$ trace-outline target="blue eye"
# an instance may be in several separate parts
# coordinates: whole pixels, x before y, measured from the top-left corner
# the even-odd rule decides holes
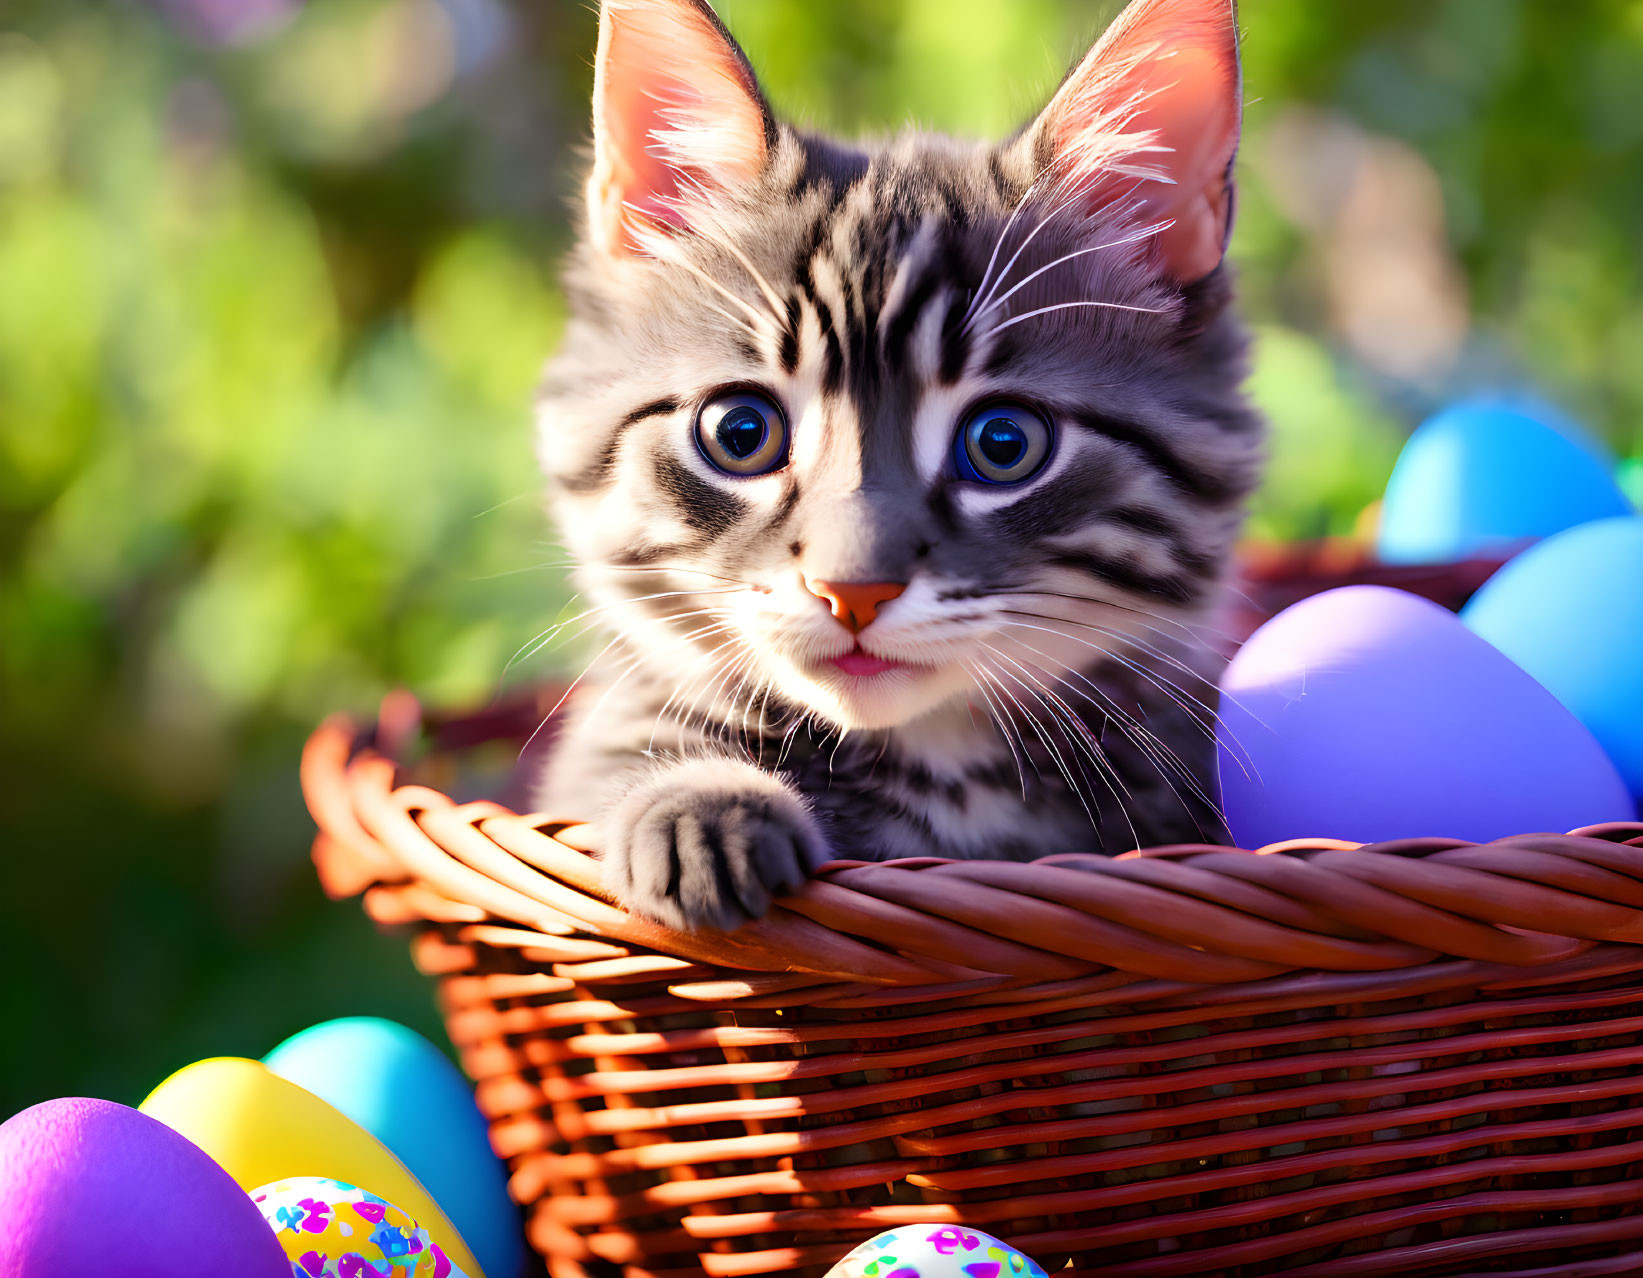
[[[972,411],[963,419],[955,439],[955,470],[961,479],[996,484],[1018,484],[1030,478],[1041,470],[1051,454],[1054,440],[1053,430],[1047,420],[1036,411],[1016,402],[1004,401],[984,405]]]
[[[743,390],[717,395],[706,402],[697,416],[696,437],[699,449],[709,462],[725,473],[744,477],[768,473],[786,464],[788,447],[787,429],[781,410],[770,397],[756,391]]]

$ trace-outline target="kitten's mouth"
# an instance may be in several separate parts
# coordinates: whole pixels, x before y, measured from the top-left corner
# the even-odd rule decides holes
[[[866,678],[905,667],[907,663],[877,657],[858,647],[847,653],[832,659],[832,663],[847,676],[857,678]]]

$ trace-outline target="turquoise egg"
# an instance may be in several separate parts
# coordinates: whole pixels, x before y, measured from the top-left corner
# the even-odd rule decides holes
[[[440,1050],[412,1030],[385,1019],[361,1017],[335,1020],[316,1025],[285,1040],[264,1059],[269,1070],[319,1096],[380,1140],[417,1178],[448,1217],[490,1278],[515,1278],[524,1263],[523,1227],[519,1212],[506,1193],[507,1170],[491,1149],[486,1122],[475,1102],[470,1084]]]
[[[1461,613],[1464,623],[1534,677],[1580,720],[1609,754],[1634,797],[1643,798],[1643,517],[1619,517],[1584,524],[1542,541],[1509,562],[1490,579]]]
[[[1473,400],[1456,404],[1423,423],[1406,442],[1387,485],[1380,516],[1377,551],[1382,561],[1394,564],[1441,563],[1512,551],[1525,544],[1586,522],[1634,512],[1601,448],[1562,419],[1536,413],[1529,401]]]

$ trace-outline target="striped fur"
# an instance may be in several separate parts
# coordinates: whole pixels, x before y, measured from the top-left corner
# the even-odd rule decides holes
[[[1185,287],[1160,270],[1137,202],[1091,207],[1054,176],[1040,127],[994,147],[920,133],[849,146],[772,122],[764,168],[738,189],[686,191],[678,225],[660,229],[632,254],[584,241],[566,271],[573,318],[541,391],[539,449],[559,527],[611,643],[583,679],[541,790],[544,808],[599,818],[613,888],[635,908],[679,926],[734,926],[829,856],[1027,857],[1220,837],[1210,761],[1215,660],[1196,637],[1216,606],[1262,453],[1262,425],[1238,392],[1246,353],[1225,265]],[[1056,425],[1058,447],[1043,473],[1017,488],[958,481],[950,461],[953,432],[966,408],[997,394],[1033,403]],[[733,385],[762,387],[784,407],[793,437],[790,465],[752,480],[718,474],[694,447],[694,413],[708,395]],[[870,680],[844,678],[829,662],[855,644],[804,579],[908,583],[860,638],[867,651],[911,666]]]

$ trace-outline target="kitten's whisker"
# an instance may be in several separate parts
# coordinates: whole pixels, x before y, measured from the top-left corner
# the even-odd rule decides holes
[[[1169,223],[1156,223],[1121,238],[1070,252],[1033,271],[967,319],[961,331],[968,332],[970,327],[1005,304],[1009,298],[1036,279],[1057,267],[1081,256],[1138,242],[1161,231]]]
[[[1006,626],[1040,630],[1088,647],[1137,674],[1155,687],[1188,716],[1188,720],[1208,739],[1226,745],[1247,777],[1254,764],[1248,749],[1237,736],[1224,728],[1218,733],[1219,715],[1210,706],[1158,672],[1131,660],[1109,647],[1060,630],[1018,622],[1004,622]],[[1178,667],[1242,709],[1242,704],[1238,699],[1220,691],[1212,681],[1178,660],[1129,634],[1069,618],[1007,610],[1014,615],[1024,615],[1092,629],[1125,643],[1134,643],[1154,658]],[[1116,710],[1118,705],[1103,692],[1102,698]],[[1211,807],[1219,812],[1219,804],[1211,803]],[[1200,718],[1195,709],[1208,718]]]
[[[712,241],[732,254],[753,280],[770,306],[771,317],[780,325],[784,322],[785,303],[774,288],[743,251],[727,236],[713,235]]]
[[[646,573],[685,573],[702,576],[717,581],[727,583],[745,590],[757,592],[761,587],[737,578],[716,574],[703,570],[680,565],[631,565],[601,564],[599,570],[641,574]],[[563,566],[582,566],[572,561]]]
[[[976,287],[976,294],[966,312],[964,330],[969,328],[968,322],[976,305],[990,295],[989,284],[994,266],[1001,250],[1018,216],[1031,199],[1043,178],[1041,174],[1029,184],[1012,209],[997,238],[982,276]]]
[[[593,664],[602,658],[614,646],[622,641],[623,636],[617,634],[567,687],[521,746],[516,758],[522,759],[540,732],[553,718],[564,705],[592,668]]]
[[[1122,661],[1123,659],[1107,650],[1082,639],[1048,627],[1034,626],[1019,622],[1007,622],[1005,626],[1044,632],[1095,648],[1104,655]],[[1075,676],[1116,712],[1131,722],[1138,722],[1127,715],[1109,695],[1081,671],[1068,667],[1068,674]],[[1054,656],[1012,635],[1013,642],[1042,657],[1047,661],[1055,661]],[[1180,708],[1188,713],[1193,722],[1199,722],[1187,706],[1171,697],[1172,701]],[[1177,766],[1186,772],[1186,765],[1170,750],[1171,756]]]
[[[595,718],[616,689],[644,665],[643,653],[638,653],[631,658],[615,679],[606,685],[599,698],[583,717],[584,723]]]
[[[740,666],[751,660],[753,653],[744,647],[726,660],[717,676],[710,671],[706,682],[687,708],[682,705],[673,718],[683,732],[686,726],[686,721],[695,719],[697,706],[705,695],[708,700],[703,713],[705,718],[713,718],[713,708],[720,689]],[[716,652],[736,645],[739,636],[733,636],[731,640],[719,647]]]
[[[705,608],[671,614],[658,620],[665,625],[672,622],[685,620],[696,616],[709,615],[719,610],[712,608]],[[551,635],[537,644],[522,658],[517,658],[509,663],[500,678],[505,679],[508,672],[518,660],[527,660],[555,640],[556,635]],[[596,628],[596,623],[590,623],[570,638],[578,638]],[[682,594],[694,594],[703,592],[678,592]]]
[[[728,745],[728,721],[720,711],[722,700],[729,695],[730,682],[753,658],[752,651],[744,647],[737,651],[731,659],[727,661],[719,675],[708,684],[706,691],[706,703],[702,712],[702,717],[713,722],[713,734],[724,744]],[[690,711],[692,717],[695,713],[695,704],[693,701]],[[734,710],[733,702],[727,709]]]
[[[1075,188],[1053,199],[1049,207],[1034,227],[1023,239],[1005,265],[1000,271],[986,294],[978,298],[974,306],[979,308],[990,303],[997,289],[1009,276],[1015,265],[1035,237],[1061,213],[1071,206],[1080,193],[1081,188]]]
[[[977,665],[962,661],[962,666],[971,676],[976,689],[987,703],[990,718],[1009,748],[1017,766],[1023,803],[1027,800],[1027,784],[1025,776],[1024,749],[1018,749],[1016,737],[1012,735],[1010,717],[993,698],[988,689],[988,679],[986,673]],[[1040,772],[1034,763],[1035,774]]]
[[[745,739],[747,732],[747,715],[752,712],[753,701],[758,695],[758,687],[762,684],[763,694],[755,729],[757,733],[758,745],[756,754],[757,766],[763,767],[764,748],[767,736],[769,700],[770,694],[774,687],[773,682],[767,679],[760,679],[755,687],[754,697],[750,697],[747,708],[743,715],[742,728]]]
[[[811,720],[811,714],[808,710],[801,707],[799,713],[783,736],[781,749],[778,754],[776,766],[779,770],[784,765],[792,744],[801,728],[807,730]]]
[[[1090,648],[1140,673],[1142,669],[1108,646],[1082,637],[1047,627],[1029,625],[1021,622],[1004,622],[1005,625],[1044,631]],[[1128,640],[1131,636],[1093,624],[1064,618],[1043,618],[1081,626],[1118,639]],[[1175,693],[1189,700],[1199,709],[1213,718],[1215,711],[1201,700],[1170,682],[1167,687]],[[1168,660],[1167,654],[1151,651],[1151,655],[1162,660]],[[1209,688],[1216,686],[1202,676],[1198,676]],[[1177,705],[1186,710],[1187,706],[1172,696]],[[1038,616],[1042,614],[1024,614]]]
[[[654,751],[656,735],[670,707],[677,701],[680,707],[671,720],[684,732],[683,714],[684,710],[683,697],[707,679],[712,678],[718,667],[718,654],[735,645],[739,638],[732,624],[720,622],[702,628],[702,638],[714,633],[724,633],[730,636],[697,658],[695,668],[706,665],[705,673],[692,673],[687,681],[676,684],[673,690],[656,713],[646,753]]]
[[[1093,828],[1099,829],[1098,822],[1083,789],[1075,778],[1058,748],[1048,727],[1040,721],[1035,713],[1008,689],[1000,677],[994,680],[995,688],[1021,710],[1034,734],[1048,751],[1067,787],[1078,799],[1085,811]],[[1023,691],[1031,695],[1031,689],[1017,677],[1009,675],[1008,671],[999,670],[994,672],[998,676],[1010,677]],[[988,648],[997,655],[1002,656],[997,650]]]
[[[1132,797],[1096,742],[1091,739],[1087,725],[1083,723],[1072,709],[1024,664],[994,645],[982,645],[1001,659],[1008,662],[1028,677],[1039,691],[1032,693],[1053,715],[1087,740],[1086,745],[1095,752],[1090,757],[1099,772],[1106,771],[1124,789],[1126,797]]]
[[[746,749],[749,733],[748,718],[765,682],[757,672],[757,661],[749,661],[738,679],[736,689],[730,695],[730,712],[734,712],[736,703],[751,681],[753,689],[748,695],[740,717],[739,728],[742,747]]]
[[[750,303],[715,279],[706,271],[696,265],[667,238],[663,237],[658,242],[667,248],[657,255],[657,259],[685,270],[700,280],[751,317],[752,323],[726,315],[756,338],[763,336],[759,327],[765,316]],[[643,215],[644,210],[634,209]]]
[[[1253,759],[1244,743],[1224,726],[1215,710],[1158,672],[1130,659],[1108,647],[1062,631],[1007,621],[1004,625],[1045,631],[1091,648],[1136,674],[1161,692],[1187,716],[1188,721],[1207,739],[1226,747],[1247,777],[1251,774]],[[1046,618],[1090,627],[1125,642],[1134,642],[1133,636],[1065,618]],[[1215,685],[1183,664],[1181,668],[1210,686]],[[1168,654],[1154,651],[1143,644],[1143,648],[1159,659],[1170,661]],[[1117,704],[1103,692],[1103,699],[1117,711]],[[1228,694],[1220,693],[1237,706],[1242,704]],[[1218,804],[1211,803],[1211,807],[1219,810]],[[1203,711],[1202,719],[1195,711]]]
[[[1232,638],[1226,631],[1206,623],[1193,623],[1155,613],[1109,598],[1064,591],[1034,590],[1012,587],[988,591],[983,597],[1001,597],[1024,596],[1058,598],[1112,609],[1174,626],[1195,643],[1202,643],[1201,633],[1225,640]]]
[[[1107,309],[1149,314],[1163,314],[1163,309],[1108,302],[1082,300],[1042,306],[1018,316],[1014,316],[997,325],[989,331],[991,335],[995,335],[1015,325],[1053,312],[1078,308]]]
[[[1097,708],[1142,750],[1185,810],[1192,811],[1167,773],[1172,770],[1186,783],[1195,798],[1219,815],[1221,806],[1205,792],[1190,768],[1171,747],[1121,707],[1117,701],[1080,671],[1069,669],[1067,673],[1077,678],[1096,698]],[[1012,641],[1047,661],[1055,661],[1051,655],[1020,639]],[[1038,667],[1049,677],[1075,691],[1065,675],[1058,675],[1043,667]],[[1200,833],[1204,833],[1200,822]]]
[[[1123,643],[1133,645],[1145,654],[1165,663],[1196,680],[1207,688],[1213,690],[1219,699],[1223,699],[1237,707],[1257,722],[1262,728],[1271,728],[1241,700],[1220,688],[1219,684],[1171,654],[1126,631],[1108,628],[1095,623],[1082,622],[1064,618],[1053,618],[1097,631]],[[1182,697],[1187,698],[1213,718],[1219,715],[1203,702],[1157,671],[1150,671],[1151,675],[1162,681]],[[1145,629],[1159,636],[1162,641],[1173,641],[1174,637],[1140,622]],[[1099,646],[1101,650],[1117,657],[1108,647]],[[1242,751],[1242,743],[1234,741]]]
[[[468,581],[477,583],[494,581],[534,572],[570,567],[575,565],[563,562],[545,561],[540,563],[494,573],[474,576],[467,578]]]
[[[639,597],[619,599],[585,611],[551,626],[521,648],[507,664],[502,673],[504,678],[519,661],[527,660],[556,639],[568,627],[618,608],[672,597],[720,595],[740,593],[733,589],[689,589],[654,593]],[[697,613],[672,614],[667,621],[701,614]]]
[[[1026,674],[1042,690],[1041,703],[1046,696],[1061,718],[1082,740],[1100,779],[1122,808],[1122,801],[1114,788],[1114,782],[1123,792],[1123,797],[1133,800],[1133,796],[1119,774],[1091,734],[1088,727],[1070,706],[1040,679],[1033,675],[1027,666],[1001,650],[990,645],[985,645],[998,656]],[[1124,815],[1128,821],[1127,810]],[[1064,679],[1056,681],[1065,683]],[[1051,679],[1057,678],[1052,674]]]
[[[1200,683],[1207,689],[1219,691],[1217,683],[1169,653],[1126,631],[1075,618],[1018,609],[1004,609],[1005,615],[1030,617],[1040,620],[1053,621],[1095,631],[1134,645],[1145,653],[1172,666]],[[1179,642],[1179,638],[1142,623],[1137,623],[1166,642]],[[1105,645],[1090,644],[1101,652],[1111,652]],[[1070,640],[1077,636],[1067,635]]]
[[[1253,757],[1242,741],[1226,727],[1218,712],[1159,672],[1139,662],[1134,662],[1106,646],[1091,644],[1097,649],[1142,677],[1170,698],[1207,737],[1225,744],[1246,777],[1254,766]],[[1185,664],[1128,633],[1086,623],[1073,623],[1087,626],[1124,643],[1133,644],[1156,659],[1166,662],[1193,676],[1226,700],[1248,714],[1262,729],[1269,726],[1235,696],[1222,690],[1206,677]],[[1202,710],[1207,717],[1207,722],[1194,714],[1192,706]],[[1192,702],[1191,708],[1180,698]]]
[[[586,714],[587,720],[595,717],[614,690],[631,675],[643,667],[647,655],[641,650],[633,653],[627,660],[616,679],[606,686],[598,701]],[[627,636],[618,635],[593,660],[561,698],[549,715],[555,713],[585,676],[591,671],[611,648]],[[709,625],[683,637],[687,641],[712,629]]]
[[[756,343],[762,339],[763,335],[756,329],[716,304],[704,298],[697,298],[698,302],[723,317],[726,321],[738,326],[746,332]]]
[[[550,625],[547,629],[543,630],[520,646],[506,664],[500,677],[504,679],[515,663],[521,659],[521,654],[529,647],[553,632],[556,626]],[[569,602],[573,602],[582,596],[574,594]],[[532,648],[530,655],[534,654],[540,648]]]
[[[536,495],[538,490],[534,487],[495,503],[479,511],[469,518],[477,520],[513,504]]]
[[[694,691],[699,699],[703,682],[714,675],[719,666],[718,660],[709,660],[705,672],[693,675],[679,681],[654,717],[650,736],[644,753],[649,757],[656,752],[656,738],[665,721],[671,723],[682,741],[689,734],[685,722],[686,706],[683,699]],[[729,646],[728,641],[719,648]],[[667,713],[673,706],[673,714]]]
[[[1239,698],[1223,689],[1215,682],[1177,658],[1136,636],[1121,630],[1112,630],[1097,626],[1094,628],[1126,644],[1132,645],[1143,653],[1165,663],[1197,680],[1207,688],[1214,689],[1218,697],[1234,705],[1259,720]],[[1189,699],[1192,695],[1172,681],[1166,680],[1170,687]],[[1159,678],[1165,678],[1161,673],[1155,671]],[[1204,703],[1192,698],[1199,706]]]
[[[724,681],[724,709],[718,716],[719,722],[717,736],[727,751],[737,744],[746,751],[746,708],[742,713],[739,731],[740,743],[733,743],[732,736],[738,733],[738,728],[732,722],[739,699],[751,680],[755,688],[749,698],[749,707],[753,697],[757,695],[758,681],[754,675],[757,665],[756,653],[750,650],[735,665]],[[731,677],[735,679],[734,686],[730,686]]]

